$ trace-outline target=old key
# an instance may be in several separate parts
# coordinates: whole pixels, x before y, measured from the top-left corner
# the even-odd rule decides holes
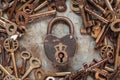
[[[21,79],[25,79],[30,73],[33,69],[39,68],[41,65],[41,60],[40,60],[37,58],[31,57],[30,60],[30,67],[29,68],[22,77]]]
[[[10,52],[11,55],[14,68],[15,76],[18,77],[17,66],[16,64],[14,52],[17,50],[19,45],[17,40],[12,40],[14,39],[7,38],[4,42],[4,47],[7,52]]]
[[[29,52],[25,51],[24,50],[21,54],[21,58],[23,59],[21,68],[19,70],[20,74],[24,75],[23,74],[25,73],[25,69],[26,65],[28,59],[30,59],[31,55]]]
[[[65,76],[69,74],[71,74],[71,72],[46,72],[42,69],[40,68],[36,70],[34,74],[35,74],[35,76],[36,80],[46,80],[47,77],[51,76],[56,77],[60,77]],[[39,72],[41,75],[41,77],[38,76]]]

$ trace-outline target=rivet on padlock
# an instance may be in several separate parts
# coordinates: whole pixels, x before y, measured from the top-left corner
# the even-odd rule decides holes
[[[55,18],[51,21],[50,22],[48,26],[47,35],[44,42],[44,47],[46,55],[48,58],[49,59],[54,63],[58,65],[62,65],[67,64],[70,59],[74,56],[76,49],[76,41],[74,37],[74,27],[72,22],[69,18],[61,16]],[[62,21],[66,23],[67,25],[68,23],[69,29],[70,34],[63,36],[65,37],[59,38],[57,37],[52,34],[52,30],[53,26],[56,22],[60,22],[58,21]]]

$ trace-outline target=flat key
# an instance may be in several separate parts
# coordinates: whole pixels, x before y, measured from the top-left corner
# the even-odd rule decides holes
[[[17,50],[19,45],[17,40],[15,40],[7,38],[4,42],[4,47],[7,52],[10,52],[11,55],[14,68],[14,72],[16,77],[18,78],[18,74],[17,67],[16,63],[15,58],[14,52]]]
[[[21,69],[20,67],[19,71],[22,76],[25,72],[26,64],[27,64],[27,60],[30,59],[31,55],[28,51],[23,51],[21,54],[21,58],[23,59]]]
[[[35,76],[36,80],[44,80],[48,77],[50,76],[55,77],[61,77],[65,76],[69,74],[71,74],[71,72],[46,72],[42,69],[40,68],[36,70],[34,74],[35,74]],[[41,77],[38,76],[38,74],[41,74]]]
[[[6,31],[8,35],[12,35],[16,33],[15,32],[17,31],[17,25],[14,23],[2,17],[0,17],[0,27],[4,28]]]
[[[55,15],[56,14],[56,10],[50,10],[52,11],[47,11],[38,13],[31,15],[29,15],[23,12],[18,12],[16,15],[16,23],[21,26],[25,26],[29,23],[35,20],[36,19],[41,18],[46,16]]]
[[[22,77],[21,79],[23,80],[24,79],[29,75],[32,70],[40,67],[41,65],[41,60],[37,58],[31,57],[30,60],[30,67],[29,68]]]

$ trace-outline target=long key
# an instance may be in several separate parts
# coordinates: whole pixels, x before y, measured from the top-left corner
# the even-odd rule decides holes
[[[107,24],[109,21],[96,13],[92,11],[89,7],[85,6],[85,11],[94,16],[101,21],[102,21],[102,22]]]
[[[16,64],[14,52],[17,50],[19,45],[17,40],[12,40],[14,39],[7,38],[4,42],[4,47],[7,52],[10,52],[11,55],[14,68],[14,72],[16,77],[18,78],[17,65]]]
[[[26,13],[22,12],[18,12],[16,15],[16,23],[21,26],[25,26],[30,22],[34,21],[36,19],[47,16],[54,15],[56,14],[56,10],[50,10],[52,11],[47,11],[39,13],[38,13],[31,15],[27,15]],[[23,20],[20,20],[22,16],[22,19],[25,19]]]
[[[37,58],[31,57],[30,60],[30,67],[29,68],[22,77],[21,79],[23,80],[24,79],[29,75],[32,70],[40,67],[41,65],[41,60],[40,60]]]
[[[42,69],[40,68],[36,70],[34,74],[35,74],[35,76],[36,80],[44,80],[48,77],[50,76],[57,77],[61,77],[71,74],[71,72],[46,72]],[[38,74],[41,74],[41,77],[39,78]]]
[[[25,51],[24,50],[21,54],[21,58],[23,59],[21,69],[20,67],[19,71],[22,76],[25,72],[26,64],[27,64],[27,60],[30,59],[31,55],[29,52]]]
[[[17,30],[17,25],[14,23],[2,17],[0,17],[0,27],[4,28],[6,31],[8,35],[13,35]]]

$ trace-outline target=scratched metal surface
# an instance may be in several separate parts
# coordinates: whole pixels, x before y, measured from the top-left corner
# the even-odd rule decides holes
[[[70,0],[67,0],[67,8],[68,8],[66,12],[62,13],[57,13],[57,16],[65,16],[71,19],[74,25],[74,29],[75,33],[74,34],[77,41],[78,47],[74,57],[73,58],[71,64],[70,62],[70,67],[68,67],[69,72],[70,71],[74,71],[77,70],[83,66],[81,65],[85,62],[87,62],[89,64],[92,60],[92,59],[96,58],[96,59],[100,60],[99,51],[95,51],[94,46],[95,46],[95,42],[93,38],[92,38],[88,35],[81,35],[80,33],[80,29],[82,26],[82,21],[81,17],[72,12],[70,8]],[[36,21],[32,23],[27,26],[27,32],[20,40],[20,46],[24,47],[28,50],[27,51],[31,52],[32,56],[34,56],[40,58],[42,62],[42,64],[41,68],[42,68],[46,71],[59,71],[54,67],[53,66],[50,60],[48,60],[45,54],[43,46],[43,42],[45,38],[47,31],[47,27],[50,20],[54,18],[52,17],[45,17],[47,18],[43,18]],[[61,24],[56,24],[53,29],[53,34],[58,35],[56,36],[61,37],[67,34],[69,34],[68,28],[67,25],[63,24],[59,23]],[[32,71],[30,78],[33,80],[34,80],[33,72],[35,71]],[[22,63],[21,62],[21,60],[19,60],[18,63]],[[90,77],[88,80],[92,80]],[[29,68],[29,67],[30,66],[26,67]],[[17,65],[20,66],[19,64]],[[29,65],[29,62],[28,63]]]

